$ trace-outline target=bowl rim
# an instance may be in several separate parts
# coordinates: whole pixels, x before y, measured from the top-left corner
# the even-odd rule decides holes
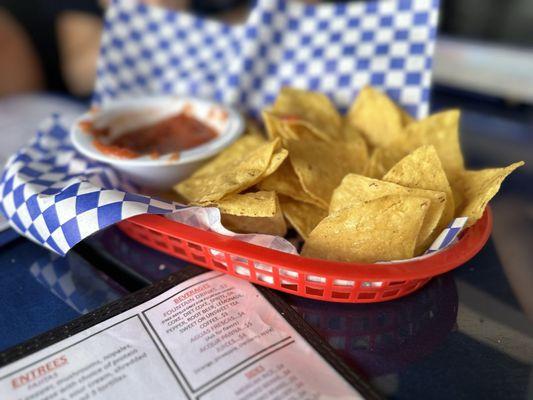
[[[215,155],[238,139],[244,131],[244,120],[241,114],[231,107],[217,102],[190,96],[180,96],[171,95],[167,96],[145,96],[132,99],[121,99],[115,100],[96,110],[91,109],[76,118],[70,127],[70,138],[76,150],[87,157],[101,162],[124,167],[139,167],[172,166],[200,161]],[[80,122],[93,121],[98,113],[126,112],[127,110],[149,108],[158,103],[166,104],[175,101],[188,102],[219,107],[227,113],[228,119],[226,129],[215,138],[205,143],[187,150],[181,151],[178,158],[173,157],[173,153],[165,154],[154,159],[147,155],[130,159],[114,157],[103,153],[94,146],[89,133],[83,131],[80,127]],[[195,117],[201,121],[201,118]]]

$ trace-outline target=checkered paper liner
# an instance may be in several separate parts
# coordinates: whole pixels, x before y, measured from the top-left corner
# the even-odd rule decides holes
[[[106,227],[133,216],[141,214],[167,214],[174,220],[202,229],[224,234],[246,242],[287,252],[296,253],[295,247],[283,238],[259,234],[236,234],[224,228],[221,223],[218,208],[187,207],[179,204],[133,193],[134,188],[117,172],[108,166],[85,158],[76,151],[69,140],[69,130],[57,115],[43,123],[34,140],[10,158],[3,173],[0,185],[0,211],[6,216],[12,228],[33,241],[59,254],[63,255],[82,239]]]
[[[427,110],[431,56],[434,43],[437,6],[435,1],[408,0],[312,6],[278,0],[258,2],[246,24],[235,27],[125,0],[113,2],[107,14],[95,94],[95,104],[105,104],[116,98],[168,93],[206,97],[239,107],[244,112],[255,114],[272,99],[283,84],[328,92],[339,108],[345,107],[362,85],[368,83],[381,88],[417,116],[425,115]],[[82,239],[108,226],[133,216],[146,213],[171,215],[172,219],[203,229],[233,236],[237,239],[286,252],[296,253],[295,247],[283,238],[256,234],[235,234],[222,227],[218,209],[189,207],[134,193],[132,186],[110,167],[85,158],[75,151],[68,137],[68,129],[57,115],[44,122],[33,141],[10,158],[3,173],[0,185],[0,209],[16,231],[62,256]],[[429,250],[435,251],[448,245],[459,232],[457,219]]]
[[[237,107],[243,112],[258,115],[261,109],[272,103],[282,86],[290,86],[319,91],[328,95],[341,110],[347,108],[361,87],[368,84],[385,92],[415,117],[425,117],[428,111],[432,59],[435,43],[439,0],[392,0],[312,5],[286,0],[259,0],[244,24],[232,25],[146,5],[133,0],[115,0],[107,13],[97,74],[95,104],[104,104],[118,98],[152,94],[190,95],[213,100]]]

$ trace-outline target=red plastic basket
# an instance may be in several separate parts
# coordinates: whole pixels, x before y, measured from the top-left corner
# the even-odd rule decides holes
[[[119,224],[120,229],[133,239],[153,248],[176,257],[210,269],[220,271],[257,284],[304,297],[327,301],[351,303],[365,303],[385,301],[399,298],[415,291],[425,284],[433,277],[454,269],[469,260],[484,246],[490,235],[492,228],[492,214],[488,206],[484,215],[476,224],[466,230],[454,245],[429,257],[403,262],[384,264],[368,264],[336,262],[302,257],[250,244],[219,234],[205,231],[167,219],[158,215],[140,215],[124,221]]]

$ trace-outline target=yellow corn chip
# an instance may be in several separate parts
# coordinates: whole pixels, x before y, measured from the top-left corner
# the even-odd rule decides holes
[[[458,215],[458,211],[462,210],[465,200],[461,180],[462,174],[465,171],[455,174],[452,179],[448,179],[451,187],[454,200],[455,210],[455,215]]]
[[[259,133],[251,133],[243,136],[236,141],[214,158],[195,171],[192,177],[196,177],[210,174],[217,171],[225,169],[227,165],[232,164],[248,155],[252,151],[256,149],[267,141]]]
[[[350,122],[346,116],[343,121],[342,135],[344,141],[357,141],[361,139],[365,140],[363,134],[357,127],[350,123]]]
[[[432,145],[435,147],[443,168],[449,179],[464,169],[464,162],[461,150],[459,136],[459,125],[460,113],[457,109],[434,114],[422,120],[413,123],[408,126],[405,132],[409,152],[423,145]]]
[[[342,122],[341,117],[328,97],[324,94],[286,87],[282,89],[273,106],[273,110],[277,115],[290,118],[284,120],[291,123],[303,126],[321,138],[328,137],[340,139],[342,137],[341,126]]]
[[[287,129],[285,122],[283,122],[280,116],[270,109],[266,110],[263,110],[262,115],[266,130],[268,136],[271,140],[276,138],[287,139],[298,139],[297,133]]]
[[[284,236],[287,232],[287,226],[280,209],[274,217],[255,217],[237,216],[226,214],[221,214],[221,221],[224,227],[236,233],[244,233],[265,234],[277,236]]]
[[[460,113],[456,110],[452,110],[434,114],[422,120],[412,123],[405,128],[404,132],[400,135],[386,147],[378,148],[373,152],[365,175],[377,178],[381,178],[380,174],[384,171],[388,171],[391,168],[400,160],[408,154],[423,145],[433,145],[441,161],[442,166],[451,184],[456,175],[464,169],[464,163],[459,140],[459,121]]]
[[[349,126],[345,122],[343,129],[343,141],[350,143],[353,143],[354,150],[355,152],[354,156],[363,163],[362,171],[364,171],[369,161],[369,149],[366,141],[361,133],[357,130]]]
[[[293,118],[284,118],[284,129],[289,130],[294,135],[300,140],[316,140],[331,141],[338,140],[340,135],[333,137],[328,133],[326,133],[312,125],[310,122],[303,120],[296,120]]]
[[[372,263],[379,261],[399,260],[413,257],[417,238],[430,202],[427,198],[394,195],[379,198],[366,202],[358,203],[351,207],[341,209],[322,220],[310,234],[302,250],[302,256],[321,258],[340,261]]]
[[[228,196],[229,200],[219,202],[219,207],[221,211],[222,223],[226,228],[238,233],[257,233],[268,234],[278,236],[284,236],[287,231],[287,226],[280,207],[276,194],[273,192],[259,192]]]
[[[282,148],[274,153],[272,157],[269,165],[267,169],[263,175],[263,179],[264,178],[274,173],[282,164],[287,158],[288,156],[288,152],[287,150]]]
[[[409,153],[402,148],[396,147],[379,147],[374,149],[365,167],[364,175],[372,178],[381,179],[390,168]]]
[[[327,208],[333,191],[340,183],[343,177],[349,173],[360,173],[366,163],[366,159],[361,159],[361,154],[366,154],[366,147],[363,151],[361,144],[356,142],[342,143],[334,142],[312,141],[297,141],[291,140],[286,142],[286,146],[289,152],[289,159],[296,174],[304,190],[307,194],[318,202],[323,208]]]
[[[200,175],[194,175],[188,179],[178,184],[174,187],[177,192],[192,203],[199,204],[208,204],[216,202],[228,194],[237,193],[246,189],[256,184],[262,177],[268,168],[274,152],[279,146],[279,139],[263,144],[243,157],[234,160],[215,170],[204,173]]]
[[[464,171],[460,178],[459,183],[463,189],[465,198],[464,205],[459,213],[460,216],[468,217],[467,226],[471,226],[482,217],[487,204],[495,195],[499,190],[504,179],[517,168],[525,164],[523,161],[515,163],[503,168],[492,168],[480,170],[470,170]]]
[[[272,174],[261,180],[257,185],[259,189],[267,191],[274,191],[276,192],[300,201],[312,204],[319,205],[317,201],[310,197],[303,189],[289,161],[287,160]]]
[[[361,173],[365,170],[365,166],[368,164],[369,158],[369,152],[367,144],[365,140],[361,137],[357,138],[352,136],[347,142],[347,149],[352,152],[352,156],[357,160],[359,173]]]
[[[393,102],[388,96],[377,90],[367,86],[362,89],[348,112],[346,119],[348,124],[352,129],[360,131],[371,145],[377,147],[387,146],[400,136],[405,125],[412,122],[412,118]]]
[[[455,209],[452,191],[434,146],[422,146],[401,160],[391,169],[384,175],[383,180],[412,188],[432,190],[446,193],[446,200],[441,219],[437,227],[438,232],[444,228],[453,218]]]
[[[279,137],[283,142],[287,140],[322,140],[329,141],[333,139],[326,134],[313,127],[312,124],[297,117],[287,117],[279,115],[272,111],[263,111],[262,115],[269,138],[274,138]]]
[[[276,193],[271,191],[260,191],[241,194],[231,194],[223,198],[216,202],[216,206],[220,209],[221,213],[238,216],[263,217],[273,217],[277,212],[279,207]]]
[[[436,228],[442,216],[446,200],[446,195],[444,192],[429,190],[404,187],[393,183],[370,178],[354,174],[350,174],[345,176],[340,186],[334,192],[331,200],[329,212],[332,213],[344,208],[349,207],[358,202],[374,200],[374,199],[391,195],[397,195],[421,197],[430,200],[430,204],[421,227],[417,240],[415,253],[423,252],[431,243],[440,232]]]
[[[302,238],[307,239],[309,234],[321,220],[327,216],[327,211],[311,204],[306,203],[295,200],[288,197],[281,197],[280,200],[282,211],[285,217],[299,234]]]

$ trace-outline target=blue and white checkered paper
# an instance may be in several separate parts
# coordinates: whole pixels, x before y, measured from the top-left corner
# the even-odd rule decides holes
[[[259,0],[244,24],[233,26],[199,17],[145,5],[133,0],[114,1],[107,14],[97,75],[95,104],[104,104],[118,98],[161,93],[193,96],[211,99],[234,106],[244,112],[257,115],[261,109],[272,103],[281,87],[285,85],[327,93],[340,109],[347,108],[363,85],[369,84],[384,91],[416,117],[426,116],[428,110],[432,58],[435,42],[439,0],[391,0],[334,4],[307,5],[296,1],[278,0]]]
[[[112,169],[104,165],[87,159],[77,153],[70,143],[68,129],[56,115],[43,123],[34,140],[10,158],[3,173],[0,188],[1,199],[0,209],[9,221],[11,226],[21,234],[59,254],[64,254],[83,238],[105,227],[132,216],[145,213],[168,213],[181,209],[179,205],[124,191],[119,188],[131,190],[128,184]]]
[[[295,247],[283,238],[259,234],[236,234],[223,227],[218,209],[190,207],[133,193],[133,188],[118,173],[108,166],[85,158],[76,151],[69,140],[69,130],[57,115],[43,123],[34,140],[10,158],[3,173],[0,185],[0,210],[17,232],[59,254],[63,255],[82,239],[112,224],[139,214],[167,214],[169,218],[198,228],[224,234],[246,242],[287,252],[296,253]]]
[[[466,224],[468,219],[467,217],[460,217],[454,219],[441,233],[434,241],[425,253],[426,254],[431,254],[440,250],[454,243],[458,237],[462,230]]]
[[[438,4],[435,0],[406,0],[312,6],[280,0],[259,1],[244,25],[232,26],[138,3],[132,0],[113,1],[107,13],[94,100],[97,105],[109,104],[113,99],[154,94],[190,95],[212,99],[238,107],[244,112],[254,114],[272,101],[281,87],[287,85],[321,91],[329,94],[339,108],[346,108],[363,85],[370,84],[385,91],[417,117],[427,114],[432,54],[434,44]],[[110,167],[85,158],[76,152],[68,138],[68,129],[57,115],[42,125],[33,141],[9,159],[0,182],[0,209],[19,233],[59,254],[64,254],[83,238],[116,222],[144,213],[165,214],[173,219],[199,228],[233,236],[237,239],[295,254],[295,248],[285,239],[266,235],[243,235],[230,232],[221,225],[218,209],[189,207],[133,193],[131,187]]]

